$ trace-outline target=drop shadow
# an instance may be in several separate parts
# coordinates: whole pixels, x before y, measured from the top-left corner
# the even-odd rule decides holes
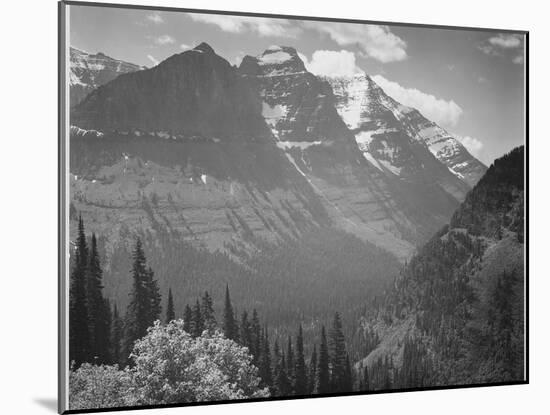
[[[55,413],[57,413],[57,399],[51,398],[36,398],[35,397],[34,402],[43,407]]]

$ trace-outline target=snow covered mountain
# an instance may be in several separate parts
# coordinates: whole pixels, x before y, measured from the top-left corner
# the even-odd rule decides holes
[[[71,47],[70,50],[70,73],[69,77],[70,95],[70,106],[76,106],[85,96],[98,87],[112,80],[121,74],[138,71],[144,69],[144,67],[112,58],[101,53],[93,54]]]
[[[471,187],[433,154],[424,136],[436,141],[427,131],[429,121],[412,117],[414,110],[401,106],[390,98],[367,77],[348,79],[322,79],[307,71],[296,50],[290,47],[272,46],[257,57],[246,56],[238,69],[232,66],[204,42],[195,48],[172,56],[153,68],[118,77],[90,93],[71,111],[72,133],[71,163],[73,198],[79,210],[90,209],[91,226],[117,240],[127,229],[155,227],[162,223],[181,232],[184,238],[200,241],[211,250],[223,249],[246,233],[272,241],[281,241],[288,237],[299,238],[302,231],[320,226],[333,226],[384,249],[403,260],[445,223]],[[143,205],[151,217],[149,226],[143,222]],[[157,201],[153,213],[149,197]],[[458,171],[466,177],[465,169]]]
[[[416,109],[402,105],[389,96],[367,74],[359,74],[352,77],[329,77],[325,78],[332,86],[337,99],[337,109],[347,125],[354,133],[358,144],[367,159],[382,170],[387,170],[398,175],[402,175],[403,161],[396,154],[403,145],[408,145],[415,140],[425,144],[432,154],[454,175],[468,185],[467,189],[473,187],[488,168],[471,155],[457,139],[435,123],[427,119]],[[459,199],[463,199],[462,191],[445,180],[442,185]],[[425,169],[427,165],[423,164],[415,167]]]
[[[465,196],[470,186],[454,174],[432,154],[426,143],[410,137],[402,123],[387,107],[390,103],[399,106],[368,78],[332,79],[320,78],[307,71],[296,50],[290,47],[272,46],[257,57],[245,56],[238,71],[254,83],[263,101],[263,114],[272,131],[278,146],[300,173],[307,179],[329,208],[333,218],[344,229],[391,251],[402,257],[417,243],[426,238],[435,230],[433,226],[449,214]]]

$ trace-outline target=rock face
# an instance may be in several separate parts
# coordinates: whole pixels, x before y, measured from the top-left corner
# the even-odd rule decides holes
[[[122,74],[138,71],[145,68],[131,63],[114,59],[101,53],[93,54],[88,53],[72,47],[70,49],[70,73],[69,77],[70,95],[70,105],[72,107],[78,104],[92,91],[104,84],[109,82]]]
[[[485,166],[470,154],[460,142],[439,126],[423,117],[418,110],[400,104],[386,94],[368,75],[361,74],[351,77],[325,78],[332,86],[337,99],[337,109],[349,128],[354,132],[356,140],[366,159],[381,170],[404,178],[414,175],[429,174],[447,191],[459,200],[463,200],[466,192],[479,180],[486,170]],[[434,156],[438,164],[426,152],[426,148]]]
[[[396,116],[390,106],[406,108],[392,100],[367,76],[348,79],[321,79],[308,72],[294,48],[273,46],[257,57],[245,56],[239,69],[243,77],[253,83],[263,100],[263,114],[272,131],[278,146],[284,151],[288,159],[309,182],[324,202],[333,220],[346,230],[387,249],[403,258],[410,254],[415,244],[426,239],[441,225],[464,197],[470,186],[450,172],[432,153],[425,142],[411,137],[408,130]]]
[[[228,249],[228,244],[242,244],[247,234],[273,242],[300,237],[301,233],[319,227],[335,227],[376,245],[403,260],[445,222],[470,187],[432,154],[426,140],[420,139],[428,122],[405,117],[416,110],[405,108],[389,98],[367,77],[348,80],[322,79],[308,72],[294,48],[273,46],[257,57],[245,56],[239,68],[233,67],[203,42],[194,49],[172,56],[153,68],[128,73],[98,87],[71,111],[71,197],[77,209],[86,213],[90,227],[105,236],[111,246],[119,243],[134,231],[169,230],[212,251]]]
[[[356,141],[367,159],[379,167],[401,176],[412,173],[411,169],[430,171],[423,162],[418,166],[406,165],[401,147],[408,145],[425,144],[438,161],[443,165],[466,186],[449,177],[448,172],[438,171],[436,176],[442,186],[460,200],[464,199],[464,192],[474,186],[487,169],[481,162],[471,155],[459,141],[435,123],[425,118],[418,110],[402,105],[386,94],[368,75],[360,74],[351,77],[325,78],[331,85],[337,98],[337,109],[349,128],[355,133]],[[432,168],[441,169],[432,160]],[[404,167],[408,167],[409,171],[402,172]]]
[[[99,88],[89,95],[75,110],[73,114],[74,123],[83,128],[93,128],[105,130],[124,130],[139,129],[145,131],[165,131],[171,134],[216,136],[228,140],[231,136],[236,137],[267,136],[269,132],[262,117],[260,102],[255,93],[235,72],[228,62],[216,54],[207,44],[203,43],[191,50],[172,56],[157,66],[147,70],[129,74]]]

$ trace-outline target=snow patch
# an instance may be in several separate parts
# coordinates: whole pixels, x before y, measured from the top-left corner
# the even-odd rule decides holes
[[[322,142],[320,141],[312,141],[314,142],[302,141],[298,142],[294,141],[278,141],[276,144],[279,149],[285,150],[293,148],[301,148],[299,149],[304,150],[312,146],[317,146],[322,144]]]
[[[260,57],[258,60],[259,65],[264,66],[264,65],[281,64],[286,62],[292,59],[292,56],[286,52],[281,51],[277,51],[272,53],[266,54]]]

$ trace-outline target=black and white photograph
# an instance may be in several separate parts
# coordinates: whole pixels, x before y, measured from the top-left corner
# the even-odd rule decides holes
[[[60,216],[60,348],[60,411],[64,412],[319,397],[493,385],[528,383],[527,162],[527,31],[452,27],[303,17],[60,2]]]

